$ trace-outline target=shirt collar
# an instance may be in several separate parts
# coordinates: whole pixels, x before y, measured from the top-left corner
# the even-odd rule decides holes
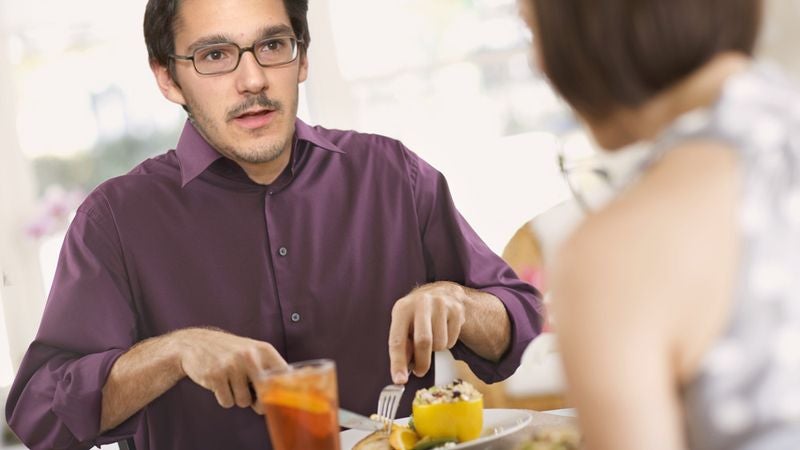
[[[202,136],[193,125],[189,119],[185,124],[176,148],[176,152],[180,166],[181,174],[181,186],[184,187],[191,181],[207,169],[213,162],[222,157]]]
[[[187,120],[182,131],[176,150],[181,170],[181,186],[184,187],[191,181],[208,169],[210,165],[223,156],[207,142],[195,127],[190,120]],[[325,137],[317,127],[311,127],[299,119],[296,119],[295,128],[295,137],[293,145],[292,170],[295,165],[299,155],[299,141],[305,141],[320,149],[338,153],[345,153],[344,151]]]
[[[296,137],[297,141],[305,141],[310,143],[319,148],[330,151],[344,154],[345,151],[327,139],[319,128],[320,127],[313,127],[308,125],[299,119],[296,119]]]

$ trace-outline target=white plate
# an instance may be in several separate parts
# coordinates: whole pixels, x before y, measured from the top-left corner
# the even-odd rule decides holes
[[[483,427],[482,436],[475,440],[460,444],[450,448],[454,450],[486,448],[489,443],[511,436],[523,430],[532,420],[532,416],[530,412],[524,410],[512,409],[485,409],[483,413]],[[360,440],[371,433],[367,431],[355,430],[350,429],[340,433],[341,445],[341,450],[351,450],[354,445]],[[405,425],[408,421],[408,417],[395,421]]]

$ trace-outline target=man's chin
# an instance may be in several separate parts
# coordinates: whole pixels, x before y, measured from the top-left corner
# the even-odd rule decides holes
[[[279,158],[284,153],[285,149],[282,146],[277,148],[263,148],[246,151],[236,150],[231,152],[235,159],[238,161],[250,164],[264,164],[272,162]]]

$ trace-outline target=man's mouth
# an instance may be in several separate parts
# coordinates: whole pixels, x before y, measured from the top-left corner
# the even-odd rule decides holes
[[[262,108],[258,108],[246,112],[235,117],[233,121],[238,125],[244,128],[251,129],[259,128],[267,125],[271,121],[275,114],[275,110],[264,109]]]

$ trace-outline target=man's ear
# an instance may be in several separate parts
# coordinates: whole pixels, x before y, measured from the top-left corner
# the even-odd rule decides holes
[[[307,79],[308,73],[308,57],[306,51],[302,51],[299,57],[299,65],[298,80],[298,84],[303,82]]]
[[[168,67],[160,64],[156,61],[151,61],[150,64],[151,69],[155,77],[160,90],[167,99],[177,104],[186,105],[185,99],[183,95],[182,90],[172,77]]]

